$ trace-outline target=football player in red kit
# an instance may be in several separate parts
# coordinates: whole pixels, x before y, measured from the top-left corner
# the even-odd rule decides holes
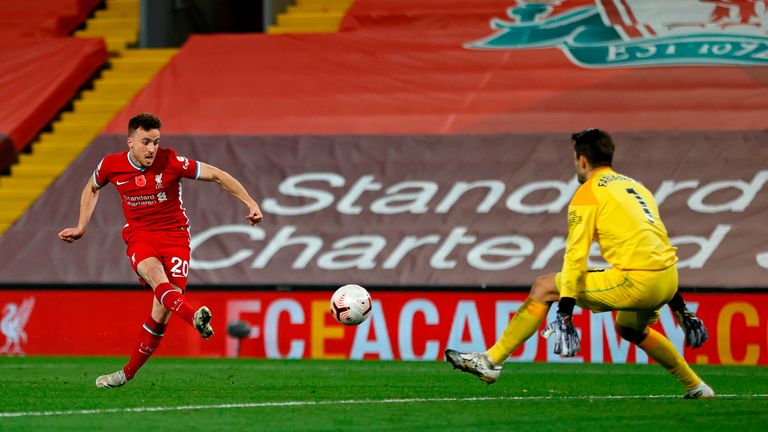
[[[97,387],[119,387],[129,382],[158,347],[172,313],[196,328],[203,338],[212,337],[211,312],[205,305],[194,310],[184,297],[190,260],[190,245],[189,222],[182,204],[180,179],[185,178],[216,182],[225,190],[243,202],[248,208],[247,220],[253,225],[261,221],[263,216],[257,203],[250,196],[240,182],[221,169],[177,154],[171,148],[159,148],[161,121],[152,114],[142,113],[130,119],[128,127],[128,151],[108,155],[99,164],[81,194],[79,219],[76,227],[65,228],[57,236],[70,244],[83,236],[96,205],[100,189],[110,183],[114,184],[120,196],[126,221],[121,235],[127,245],[127,255],[142,284],[151,287],[154,292],[151,314],[144,324],[138,339],[138,343],[126,365],[119,371],[98,377],[96,381]]]

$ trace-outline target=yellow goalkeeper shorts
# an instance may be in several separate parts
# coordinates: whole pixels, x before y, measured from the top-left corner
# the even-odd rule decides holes
[[[608,269],[589,269],[585,275],[582,289],[576,299],[577,305],[595,312],[618,311],[616,322],[620,325],[641,330],[647,326],[658,321],[660,308],[668,302],[676,293],[678,286],[678,278],[677,267],[674,265],[666,269],[655,271],[624,271],[612,268]],[[555,280],[559,292],[561,284],[561,274],[557,273]]]

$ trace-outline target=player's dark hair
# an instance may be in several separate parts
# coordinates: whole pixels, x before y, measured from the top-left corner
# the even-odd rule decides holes
[[[129,120],[128,127],[128,134],[132,136],[136,130],[140,128],[146,131],[154,129],[160,129],[162,125],[160,119],[154,115],[150,113],[140,113]]]
[[[610,135],[605,131],[595,128],[591,128],[572,134],[572,139],[577,157],[583,155],[592,167],[611,166],[615,147]]]

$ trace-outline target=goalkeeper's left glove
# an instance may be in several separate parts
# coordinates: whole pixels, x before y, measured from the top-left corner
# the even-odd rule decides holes
[[[694,348],[698,348],[704,344],[709,338],[707,329],[704,325],[703,321],[698,318],[694,313],[686,309],[674,313],[676,320],[683,330],[685,334],[685,345]]]
[[[554,348],[553,352],[564,357],[574,357],[580,350],[580,343],[578,334],[572,322],[572,313],[575,303],[575,299],[565,297],[560,299],[560,306],[556,316],[556,320],[548,324],[542,333],[543,338],[548,338],[553,335],[555,336]]]
[[[692,312],[688,310],[685,302],[681,294],[678,291],[668,303],[669,307],[673,312],[676,320],[683,330],[685,335],[685,345],[693,348],[697,348],[704,344],[709,338],[707,330],[702,321]]]

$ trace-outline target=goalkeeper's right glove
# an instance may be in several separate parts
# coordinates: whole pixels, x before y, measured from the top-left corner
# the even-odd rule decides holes
[[[578,333],[575,328],[572,321],[572,317],[575,304],[575,298],[569,297],[560,297],[558,304],[558,311],[554,322],[548,324],[542,334],[543,338],[548,338],[553,335],[555,336],[554,349],[554,354],[559,354],[564,357],[574,357],[580,350],[580,343]]]
[[[556,320],[548,324],[542,333],[542,337],[547,339],[551,336],[555,337],[553,352],[564,357],[574,357],[580,350],[580,343],[578,334],[573,324],[571,315],[563,315],[557,312]]]
[[[707,329],[704,325],[703,321],[698,318],[694,313],[686,309],[679,312],[674,312],[676,320],[683,330],[685,334],[685,345],[694,348],[698,348],[704,344],[709,338]]]
[[[558,304],[557,313],[555,321],[549,323],[541,334],[546,339],[553,335],[555,336],[555,341],[554,352],[564,357],[572,357],[579,353],[581,346],[579,343],[579,334],[573,324],[573,309],[576,305],[576,299],[572,297],[560,297]]]

